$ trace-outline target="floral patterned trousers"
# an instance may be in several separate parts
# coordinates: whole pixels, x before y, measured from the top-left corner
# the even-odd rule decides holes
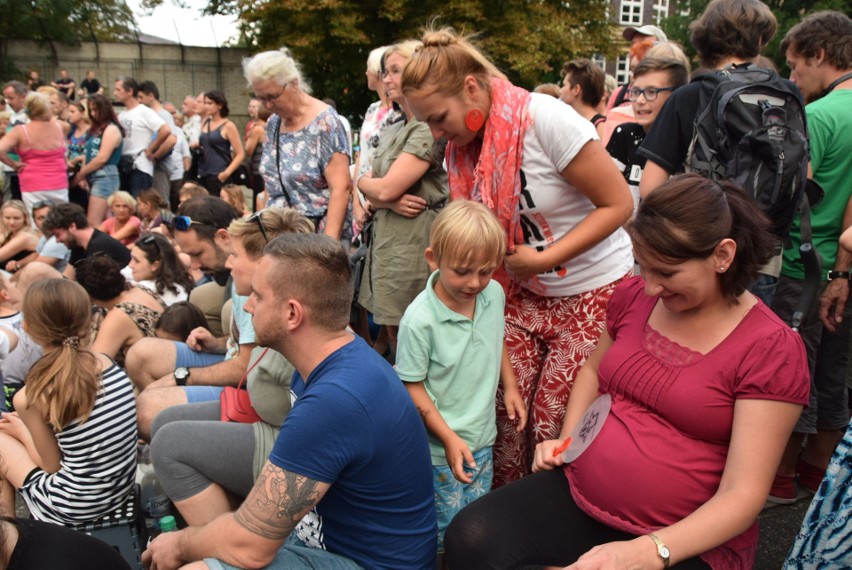
[[[607,285],[576,295],[564,297],[544,297],[524,289],[507,301],[505,338],[520,393],[528,409],[527,429],[520,433],[516,433],[514,423],[509,419],[504,405],[502,388],[497,391],[497,437],[494,447],[494,489],[530,474],[536,443],[559,437],[564,419],[566,406],[576,374],[596,346],[605,323],[607,305],[616,285],[632,275],[632,271],[623,277]]]

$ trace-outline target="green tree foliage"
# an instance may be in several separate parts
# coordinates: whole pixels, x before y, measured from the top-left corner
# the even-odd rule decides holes
[[[374,96],[367,91],[364,73],[367,57],[371,49],[407,38],[419,38],[423,28],[435,19],[441,25],[450,25],[460,32],[477,34],[477,43],[513,81],[530,89],[541,82],[558,80],[562,65],[566,60],[598,53],[612,58],[621,41],[616,28],[607,18],[608,0],[378,0],[210,0],[206,12],[238,15],[246,44],[254,49],[273,49],[287,45],[301,64],[317,95],[335,98],[342,113],[356,117],[363,113]],[[149,0],[154,6],[164,0]]]
[[[134,19],[131,9],[121,0],[0,0],[0,77],[9,77],[15,75],[14,62],[7,61],[6,40],[11,39],[31,39],[50,45],[54,59],[58,59],[58,51],[62,45],[76,45],[83,41],[108,41],[126,37],[134,26]]]
[[[821,10],[837,10],[852,16],[852,0],[763,0],[772,10],[778,21],[778,30],[776,35],[763,51],[763,55],[771,59],[777,66],[782,76],[789,77],[789,69],[786,65],[785,55],[780,50],[780,43],[786,32],[808,14]],[[696,55],[689,38],[689,24],[700,16],[710,0],[678,0],[675,15],[665,20],[662,26],[670,39],[679,43],[684,47],[690,59],[694,59]]]

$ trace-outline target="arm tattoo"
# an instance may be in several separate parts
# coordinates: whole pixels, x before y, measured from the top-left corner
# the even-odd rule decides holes
[[[324,494],[318,487],[321,483],[298,474],[281,469],[267,462],[248,497],[235,514],[236,521],[249,531],[265,538],[280,540],[286,538],[307,512],[317,504]]]

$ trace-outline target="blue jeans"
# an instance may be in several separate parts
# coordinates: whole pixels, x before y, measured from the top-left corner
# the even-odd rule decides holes
[[[363,570],[361,566],[349,559],[317,548],[306,547],[293,533],[282,546],[271,563],[264,568],[271,570]],[[210,570],[240,570],[239,568],[232,566],[215,559],[207,558],[203,560]]]
[[[143,189],[152,188],[153,180],[152,175],[146,173],[137,169],[133,169],[127,177],[127,189],[135,199]]]

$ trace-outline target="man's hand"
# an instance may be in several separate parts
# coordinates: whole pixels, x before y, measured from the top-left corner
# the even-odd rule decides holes
[[[218,353],[224,353],[226,344],[225,337],[221,338],[216,337],[207,329],[203,327],[197,327],[191,331],[186,340],[187,346],[192,350],[197,352]]]
[[[849,293],[849,281],[844,278],[830,280],[819,299],[819,316],[824,326],[830,331],[834,333],[842,321]]]
[[[182,531],[162,533],[153,540],[142,554],[142,562],[146,569],[153,570],[175,570],[181,566],[185,561],[180,558],[179,543]]]

